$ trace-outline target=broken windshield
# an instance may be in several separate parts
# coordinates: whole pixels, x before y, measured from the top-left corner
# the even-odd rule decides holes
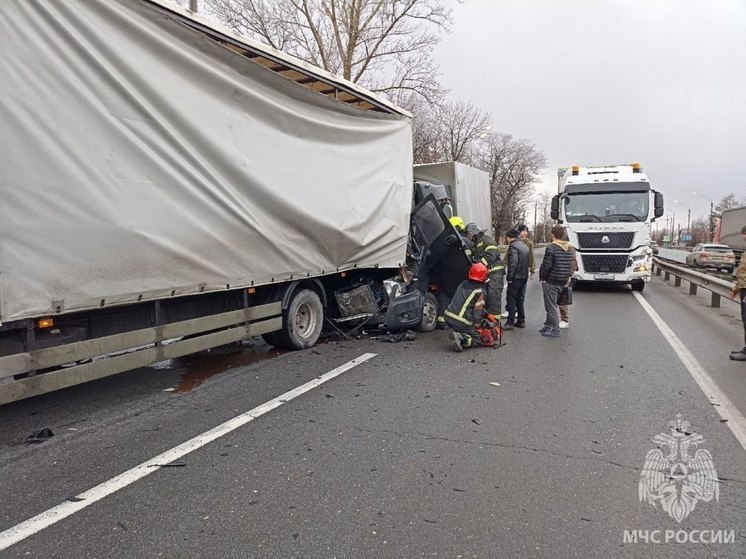
[[[566,221],[571,222],[645,222],[649,216],[649,192],[614,192],[612,193],[584,193],[568,194],[564,199],[564,205]]]

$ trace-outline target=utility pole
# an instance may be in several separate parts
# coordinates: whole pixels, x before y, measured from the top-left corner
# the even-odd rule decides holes
[[[713,199],[709,197],[698,192],[693,192],[693,194],[706,200],[710,202],[710,207],[709,230],[708,235],[710,243],[714,241],[714,203]]]
[[[198,12],[198,0],[189,0],[189,10],[196,13]]]

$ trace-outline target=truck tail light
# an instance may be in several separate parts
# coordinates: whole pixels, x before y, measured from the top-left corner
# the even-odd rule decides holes
[[[701,254],[700,252],[700,257],[703,258],[709,258],[712,256],[709,253],[703,252]]]

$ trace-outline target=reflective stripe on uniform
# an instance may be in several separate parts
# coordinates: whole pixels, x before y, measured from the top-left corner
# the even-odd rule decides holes
[[[464,318],[450,311],[445,311],[445,315],[446,315],[458,321],[470,326],[472,325],[472,322],[467,320]]]
[[[470,326],[473,324],[472,321],[466,319],[464,315],[468,309],[469,305],[475,296],[483,294],[481,289],[474,289],[469,295],[466,299],[458,315],[450,311],[445,311],[445,315],[446,315],[465,324]],[[479,300],[475,305],[475,309],[480,304]]]

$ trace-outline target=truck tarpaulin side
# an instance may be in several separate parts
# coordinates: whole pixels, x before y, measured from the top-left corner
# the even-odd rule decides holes
[[[405,261],[412,180],[410,121],[405,116],[358,109],[308,90],[234,52],[141,0],[90,0],[74,2],[6,0],[1,3],[0,75],[0,322],[128,302],[262,284],[359,267],[397,267]]]

